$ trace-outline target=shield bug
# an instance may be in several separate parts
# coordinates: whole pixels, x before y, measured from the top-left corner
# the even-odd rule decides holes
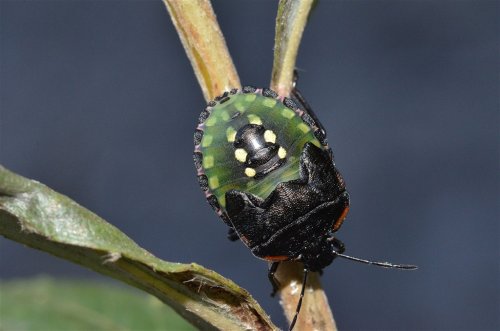
[[[242,241],[256,257],[271,262],[268,276],[273,288],[273,295],[280,288],[274,275],[281,261],[298,261],[304,264],[304,276],[302,290],[290,331],[294,325],[300,309],[308,271],[318,272],[330,264],[334,258],[339,257],[389,268],[414,269],[413,265],[397,265],[385,262],[374,262],[344,255],[344,244],[333,235],[341,226],[349,210],[349,196],[343,179],[334,162],[333,154],[328,144],[324,128],[298,90],[294,89],[291,98],[279,96],[271,89],[259,89],[247,86],[240,90],[234,89],[221,95],[210,102],[200,115],[199,122],[194,135],[194,161],[200,185],[210,205],[229,227],[229,239]]]

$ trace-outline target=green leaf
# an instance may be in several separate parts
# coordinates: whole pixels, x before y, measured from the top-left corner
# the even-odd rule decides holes
[[[0,329],[13,331],[20,330],[46,330],[59,331],[66,330],[79,331],[130,330],[173,331],[196,330],[176,313],[155,298],[133,290],[96,282],[54,279],[43,277],[33,279],[9,281],[0,283]]]
[[[263,310],[247,291],[213,271],[204,268],[196,264],[184,264],[167,262],[157,258],[142,248],[115,227],[75,202],[40,183],[15,174],[0,165],[0,235],[13,240],[85,266],[98,272],[120,280],[154,295],[196,326],[205,330],[244,330],[248,329],[265,330],[277,330]]]

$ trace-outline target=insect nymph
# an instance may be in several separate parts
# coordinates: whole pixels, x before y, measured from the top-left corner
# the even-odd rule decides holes
[[[210,205],[230,228],[228,237],[232,240],[240,239],[257,257],[271,262],[269,278],[273,286],[273,294],[280,288],[273,275],[281,261],[298,261],[304,264],[304,286],[308,271],[320,271],[327,266],[338,256],[380,266],[411,269],[412,266],[367,261],[344,255],[344,244],[333,235],[341,227],[349,208],[349,196],[343,179],[335,165],[332,152],[327,142],[325,130],[300,93],[295,88],[291,98],[281,97],[269,89],[257,89],[253,87],[246,87],[241,90],[233,89],[210,102],[200,116],[194,139],[195,148],[194,159],[200,185]],[[290,329],[294,326],[300,307],[300,298]]]

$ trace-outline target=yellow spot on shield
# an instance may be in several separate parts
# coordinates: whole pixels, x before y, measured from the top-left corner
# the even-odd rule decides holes
[[[320,148],[322,147],[319,141],[315,139],[313,140],[312,141],[312,142],[315,146]]]
[[[261,103],[265,106],[270,108],[274,107],[274,105],[278,102],[275,99],[267,98]]]
[[[241,148],[239,148],[235,150],[235,157],[238,161],[242,162],[245,162],[248,153],[243,149]]]
[[[245,111],[245,109],[244,105],[240,102],[236,102],[234,105],[234,106],[238,111],[243,112]]]
[[[235,141],[235,137],[237,133],[235,129],[232,127],[228,127],[226,130],[226,134],[228,142],[233,142]]]
[[[221,115],[220,115],[222,119],[223,120],[227,122],[230,118],[229,113],[226,111],[221,112]]]
[[[280,159],[281,159],[285,158],[287,153],[285,149],[282,147],[280,147],[278,151],[278,155]]]
[[[213,126],[217,121],[217,120],[216,116],[212,116],[214,115],[211,116],[206,120],[205,125],[208,126]]]
[[[262,121],[260,117],[256,115],[252,114],[249,114],[248,117],[250,124],[262,125]]]
[[[276,137],[275,133],[271,130],[266,130],[264,133],[264,138],[266,142],[275,143],[276,139]]]
[[[215,188],[219,187],[219,181],[217,176],[211,176],[209,179],[209,185],[211,189],[217,189]]]
[[[210,146],[213,140],[213,136],[211,135],[205,134],[202,140],[202,147],[206,147]]]
[[[310,131],[310,127],[304,123],[301,123],[297,125],[298,129],[299,129],[303,132],[306,133]]]
[[[282,111],[282,116],[288,119],[290,119],[294,117],[295,116],[295,112],[294,111],[287,108],[284,108]]]
[[[255,100],[256,96],[255,94],[249,94],[245,97],[245,101],[250,102]]]
[[[214,157],[211,155],[205,155],[203,159],[203,167],[208,169],[214,166]]]
[[[247,167],[245,170],[245,174],[249,177],[254,177],[256,175],[256,171],[254,169],[250,168]]]

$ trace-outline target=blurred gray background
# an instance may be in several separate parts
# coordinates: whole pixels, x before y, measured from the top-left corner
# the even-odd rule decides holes
[[[312,14],[303,38],[297,64],[301,72],[300,87],[327,129],[338,166],[346,179],[352,200],[351,211],[338,235],[346,244],[349,255],[420,265],[417,272],[391,271],[339,260],[326,269],[322,279],[340,329],[419,330],[499,330],[499,107],[499,1],[322,1]],[[286,325],[277,300],[270,297],[266,263],[253,257],[244,244],[226,241],[226,228],[208,206],[198,186],[192,161],[192,135],[199,113],[206,103],[163,4],[159,1],[4,1],[0,2],[1,48],[0,68],[1,118],[0,162],[13,171],[38,180],[67,195],[112,223],[154,254],[169,261],[196,262],[213,269],[248,289],[282,328]],[[271,74],[276,1],[214,1],[213,5],[243,83],[268,87]],[[2,280],[44,274],[68,277],[105,278],[83,268],[0,238],[0,273]]]

